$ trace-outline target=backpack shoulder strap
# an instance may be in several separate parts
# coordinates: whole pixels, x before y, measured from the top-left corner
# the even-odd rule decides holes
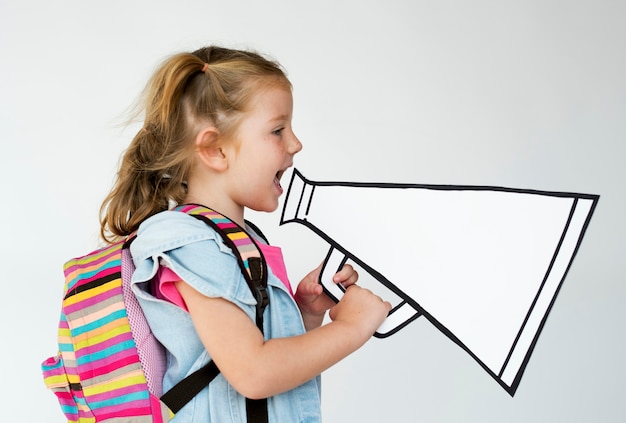
[[[205,206],[191,204],[177,207],[173,210],[184,212],[203,221],[213,228],[221,236],[225,243],[234,252],[245,279],[257,302],[256,309],[256,326],[263,332],[263,311],[269,303],[269,298],[267,294],[267,265],[260,249],[252,237],[239,225],[225,216]],[[252,225],[255,232],[258,230]],[[256,232],[262,235],[260,231]]]
[[[269,302],[269,297],[267,291],[267,264],[260,249],[252,237],[240,226],[225,216],[207,207],[194,204],[190,204],[177,207],[173,210],[186,213],[204,222],[216,231],[235,254],[243,275],[256,300],[256,325],[263,334],[263,313]],[[172,411],[176,412],[202,390],[220,371],[212,360],[207,365],[187,377],[169,390],[161,399]],[[247,422],[267,423],[268,419],[267,399],[253,400],[246,398]],[[267,242],[265,237],[258,228],[249,222],[245,222],[258,234]]]

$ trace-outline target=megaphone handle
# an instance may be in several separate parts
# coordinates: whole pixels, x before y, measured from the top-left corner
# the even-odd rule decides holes
[[[389,336],[396,332],[420,316],[421,312],[418,311],[406,302],[403,302],[391,310],[388,316],[378,328],[374,335],[375,337],[382,338]]]
[[[347,260],[346,255],[332,246],[331,246],[323,265],[320,275],[320,282],[323,286],[327,294],[338,303],[344,295],[345,289],[342,285],[333,282],[333,276],[340,270]],[[419,311],[415,310],[411,305],[405,301],[400,304],[391,310],[388,316],[378,329],[374,336],[381,338],[391,335],[421,315]]]
[[[336,302],[340,301],[344,294],[345,288],[341,285],[333,282],[333,277],[342,267],[346,262],[346,255],[331,246],[328,254],[324,262],[320,276],[320,282],[329,296]]]

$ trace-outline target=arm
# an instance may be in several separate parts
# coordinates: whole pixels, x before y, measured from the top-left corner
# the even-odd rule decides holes
[[[294,337],[272,339],[266,342],[253,321],[237,306],[224,299],[206,297],[182,281],[178,281],[177,286],[186,303],[200,339],[224,376],[243,395],[251,399],[269,397],[293,388],[316,376],[360,347],[370,338],[389,312],[391,305],[365,289],[355,286],[349,288],[341,301],[330,310],[331,323]]]

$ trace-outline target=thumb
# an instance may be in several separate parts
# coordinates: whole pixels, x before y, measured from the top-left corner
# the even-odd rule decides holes
[[[300,283],[297,288],[295,296],[299,303],[303,303],[303,299],[305,303],[312,301],[317,297],[322,294],[323,290],[322,286],[317,283]]]

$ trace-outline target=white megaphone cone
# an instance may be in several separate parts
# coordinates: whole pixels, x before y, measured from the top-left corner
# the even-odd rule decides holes
[[[282,213],[281,223],[297,222],[307,226],[331,245],[319,280],[327,293],[338,302],[343,295],[342,287],[332,282],[332,276],[349,258],[402,299],[375,334],[381,338],[393,334],[422,314],[451,339],[468,352],[513,396],[540,332],[581,241],[599,197],[593,195],[510,189],[495,187],[319,182],[306,180],[298,170],[294,170]]]

